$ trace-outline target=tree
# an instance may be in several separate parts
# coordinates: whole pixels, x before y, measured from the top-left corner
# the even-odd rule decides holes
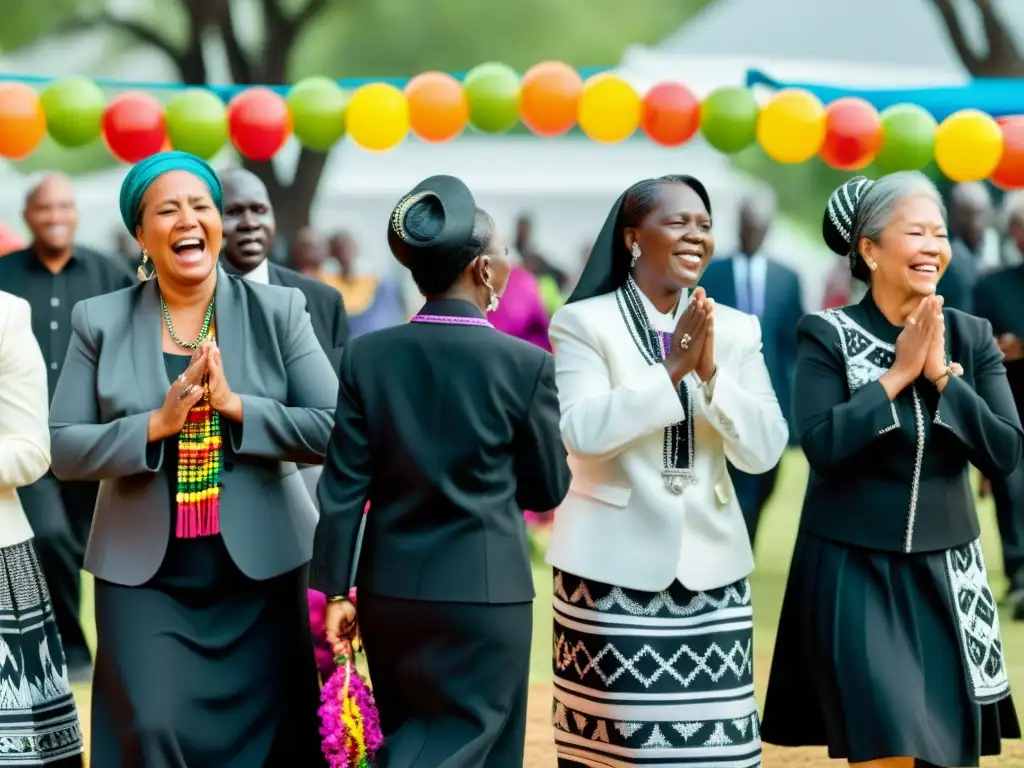
[[[1024,59],[1005,20],[992,0],[971,0],[980,17],[986,45],[984,52],[977,52],[970,44],[954,0],[931,0],[947,30],[951,42],[968,72],[975,77],[1024,77]]]
[[[313,73],[337,77],[406,77],[427,69],[464,71],[483,61],[502,60],[521,70],[540,60],[557,58],[578,66],[614,66],[628,44],[656,42],[715,0],[587,0],[520,0],[516,4],[474,0],[198,0],[176,0],[175,4],[136,0],[140,6],[148,6],[149,20],[110,13],[104,0],[49,0],[45,3],[18,3],[16,15],[0,28],[0,47],[14,48],[44,37],[86,30],[113,30],[128,44],[145,46],[165,54],[185,84],[201,85],[210,83],[209,37],[214,34],[221,41],[234,84],[284,84]],[[246,163],[267,185],[276,209],[280,233],[287,238],[306,222],[327,156],[303,150],[292,179],[278,178],[272,164]],[[245,35],[246,21],[256,21],[257,35]]]

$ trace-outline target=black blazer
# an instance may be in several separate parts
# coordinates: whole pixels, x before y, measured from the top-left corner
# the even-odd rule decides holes
[[[332,287],[287,268],[271,263],[268,266],[270,284],[298,289],[306,298],[306,307],[310,317],[315,336],[329,359],[334,370],[338,370],[342,350],[350,335],[349,324],[341,293]]]
[[[975,290],[975,303],[976,313],[991,323],[994,334],[998,335],[1010,333],[1024,339],[1024,309],[1021,304],[1024,299],[1024,264],[998,270],[987,275],[978,281]],[[1009,382],[1017,404],[1018,413],[1024,412],[1024,360],[1005,363]]]
[[[965,374],[950,380],[941,394],[923,377],[890,401],[878,379],[894,361],[894,344],[901,329],[890,324],[875,305],[869,292],[859,304],[805,316],[798,325],[799,349],[793,401],[797,430],[811,470],[802,516],[802,530],[840,542],[882,551],[922,552],[942,550],[967,543],[980,534],[968,470],[971,463],[989,477],[1010,475],[1021,457],[1024,436],[989,322],[952,309],[945,309],[947,359],[962,364]]]
[[[342,357],[336,420],[318,490],[321,514],[315,537],[311,587],[329,594],[347,594],[364,503],[371,500],[356,581],[362,592],[407,599],[485,603],[530,602],[534,594],[523,508],[542,512],[557,506],[568,492],[570,475],[559,429],[559,410],[552,355],[535,346],[482,326],[410,323],[359,336],[346,345]],[[461,300],[427,302],[421,314],[482,318],[477,308]]]

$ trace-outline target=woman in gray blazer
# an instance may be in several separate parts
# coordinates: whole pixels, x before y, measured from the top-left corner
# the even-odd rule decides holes
[[[321,463],[332,427],[338,380],[314,335],[299,291],[231,278],[216,266],[222,238],[220,182],[206,163],[186,153],[170,152],[148,158],[131,169],[121,189],[122,220],[142,248],[141,285],[78,303],[72,314],[73,336],[51,410],[52,469],[60,479],[100,481],[100,490],[84,567],[96,577],[97,652],[93,696],[91,764],[105,768],[249,768],[290,763],[300,767],[323,764],[317,733],[318,693],[305,598],[316,513],[295,463]]]

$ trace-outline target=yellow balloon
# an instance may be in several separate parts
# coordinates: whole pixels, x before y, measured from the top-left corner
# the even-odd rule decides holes
[[[402,91],[389,84],[383,83],[370,83],[357,89],[348,104],[346,119],[348,133],[358,145],[368,150],[381,151],[393,148],[404,140],[410,128],[410,115],[407,101]]]
[[[630,84],[613,74],[603,73],[591,77],[585,83],[578,102],[577,121],[581,129],[590,139],[603,143],[614,143],[622,141],[630,137],[638,127],[641,117],[642,103],[640,97]]]
[[[781,91],[760,111],[757,127],[757,139],[764,152],[779,163],[794,164],[805,162],[815,156],[823,144],[826,133],[826,111],[818,98],[806,91],[791,89]]]
[[[944,175],[952,181],[958,183],[979,181],[985,179],[998,167],[1003,151],[1003,134],[997,122],[987,114],[973,109],[965,109],[949,116],[937,128],[934,147],[936,163]]]

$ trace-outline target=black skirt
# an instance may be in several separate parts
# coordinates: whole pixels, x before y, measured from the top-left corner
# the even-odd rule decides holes
[[[28,541],[0,549],[0,766],[17,766],[21,768],[75,768],[82,765],[82,736],[73,694],[68,681],[66,665],[49,595],[32,543]]]
[[[406,600],[361,593],[359,597],[359,621],[384,740],[375,765],[387,768],[509,768],[523,766],[532,626],[532,603],[484,604]]]
[[[127,587],[97,580],[95,597],[98,643],[93,694],[91,764],[100,768],[261,768],[326,765],[320,750],[318,708],[319,692],[308,617],[305,567],[266,581],[252,581],[238,570],[219,536],[195,539],[171,539],[165,560],[154,580],[140,587]]]
[[[798,538],[785,595],[768,688],[761,733],[764,742],[782,746],[828,746],[830,758],[864,762],[890,757],[916,757],[920,766],[978,766],[980,756],[1000,754],[1002,738],[1020,738],[1021,733],[1007,682],[995,605],[986,580],[978,542],[951,551],[908,555],[858,549],[802,534]]]

